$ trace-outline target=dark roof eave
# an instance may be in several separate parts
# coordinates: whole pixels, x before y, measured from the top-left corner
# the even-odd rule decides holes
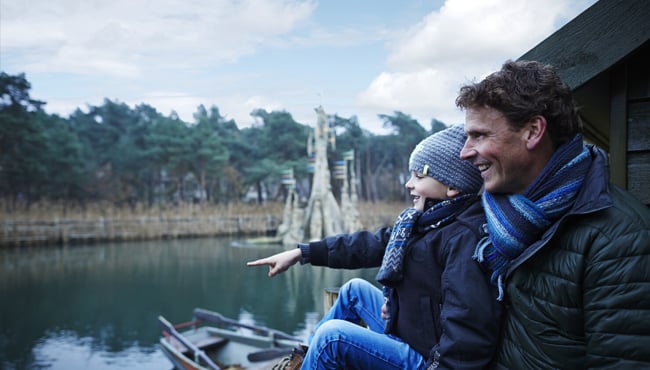
[[[520,57],[519,60],[536,60],[554,65],[558,70],[561,77],[572,89],[576,89],[604,71],[610,68],[647,42],[650,38],[650,1],[644,0],[600,0],[543,41]]]

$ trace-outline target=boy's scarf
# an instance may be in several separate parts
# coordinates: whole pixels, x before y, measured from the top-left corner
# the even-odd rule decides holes
[[[491,282],[499,287],[498,300],[503,300],[504,278],[510,263],[532,244],[540,238],[542,234],[572,206],[583,183],[584,177],[591,163],[591,159],[587,147],[582,144],[582,135],[576,135],[571,141],[559,147],[541,173],[523,194],[495,194],[484,192],[482,202],[485,210],[489,235],[485,237],[478,243],[474,256],[475,260],[492,270]]]
[[[385,285],[391,285],[402,280],[403,276],[403,261],[407,242],[412,233],[414,226],[418,232],[425,232],[431,229],[440,227],[449,223],[463,210],[473,201],[479,197],[473,194],[459,196],[451,199],[441,201],[428,208],[424,213],[414,208],[407,208],[397,217],[388,242],[381,266],[377,275],[377,281]]]

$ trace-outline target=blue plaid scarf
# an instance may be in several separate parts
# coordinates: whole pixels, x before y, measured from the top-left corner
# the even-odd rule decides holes
[[[478,195],[468,194],[437,202],[428,208],[424,213],[414,208],[408,208],[401,212],[396,221],[391,233],[382,262],[381,266],[377,275],[377,281],[385,285],[391,285],[402,280],[403,276],[403,263],[405,252],[405,248],[414,228],[417,232],[422,233],[426,232],[432,229],[440,227],[453,221],[455,217],[474,201],[478,199]]]
[[[478,244],[473,258],[492,271],[491,282],[499,287],[498,300],[502,300],[504,295],[504,277],[512,261],[522,254],[528,247],[540,238],[542,234],[572,206],[583,183],[584,177],[591,163],[591,159],[587,147],[582,144],[582,135],[576,135],[571,141],[559,147],[541,173],[523,194],[493,194],[486,191],[483,195],[482,202],[485,210],[489,235],[483,238]]]

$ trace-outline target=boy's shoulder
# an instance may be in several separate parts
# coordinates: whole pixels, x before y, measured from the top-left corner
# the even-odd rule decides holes
[[[454,220],[443,227],[431,229],[427,231],[427,239],[456,239],[459,237],[465,237],[469,234],[473,235],[477,240],[485,235],[484,226],[486,223],[486,218],[480,199],[472,203],[460,213],[456,216]]]
[[[461,229],[466,229],[473,234],[478,239],[482,238],[485,234],[484,227],[486,223],[486,217],[480,199],[470,205],[456,217],[455,221],[449,224],[453,226],[450,231],[453,233],[461,233]]]

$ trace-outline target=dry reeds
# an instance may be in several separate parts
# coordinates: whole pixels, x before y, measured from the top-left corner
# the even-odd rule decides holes
[[[158,206],[147,207],[140,203],[130,206],[116,206],[107,202],[100,202],[81,205],[74,205],[58,202],[37,202],[29,204],[25,203],[13,204],[9,207],[9,202],[0,199],[0,219],[5,220],[40,221],[45,221],[57,219],[68,219],[91,220],[100,218],[127,219],[138,217],[192,217],[222,215],[254,215],[281,214],[284,205],[276,202],[269,202],[261,205],[244,203],[232,203],[224,205],[184,203],[178,205]]]
[[[165,207],[145,207],[141,205],[118,207],[109,204],[101,203],[79,206],[43,202],[29,205],[12,205],[11,210],[0,200],[0,246],[44,244],[65,244],[77,242],[120,240],[138,240],[172,238],[238,235],[268,235],[274,233],[281,222],[284,205],[279,202],[268,202],[262,205],[241,203],[233,203],[226,205],[185,204]],[[359,209],[364,228],[371,230],[392,224],[397,214],[405,207],[401,204],[393,203],[361,203]]]

